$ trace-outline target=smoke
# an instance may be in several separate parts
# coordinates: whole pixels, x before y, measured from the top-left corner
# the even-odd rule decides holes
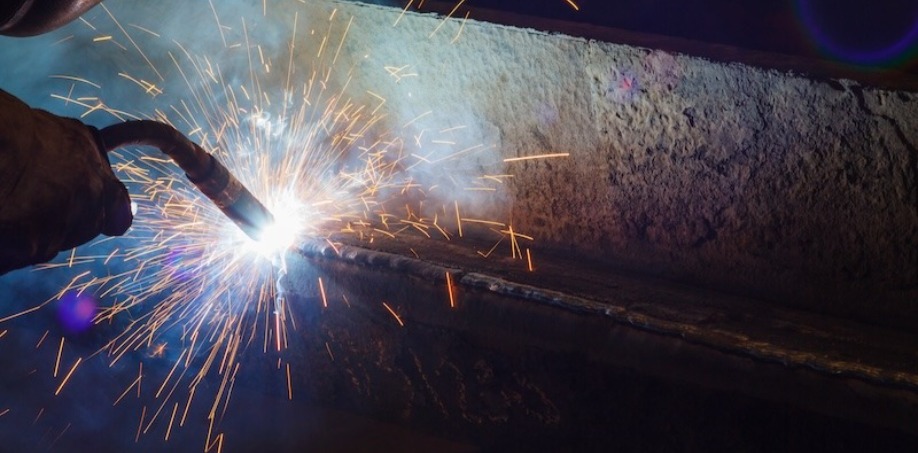
[[[68,26],[47,35],[24,39],[0,38],[0,87],[31,105],[99,127],[132,118],[165,119],[215,153],[244,163],[256,145],[247,134],[216,140],[221,131],[200,114],[203,109],[238,115],[241,129],[272,138],[280,153],[301,145],[284,107],[295,106],[309,86],[322,92],[314,101],[361,105],[380,116],[371,130],[338,156],[338,162],[314,172],[316,190],[355,190],[350,186],[322,187],[325,179],[359,170],[361,155],[385,141],[391,163],[399,168],[395,181],[378,196],[396,206],[412,204],[413,216],[451,218],[456,205],[468,216],[496,210],[503,181],[495,150],[500,145],[497,128],[487,123],[459,90],[443,90],[443,86],[464,83],[450,75],[449,65],[462,63],[453,56],[439,55],[429,48],[457,34],[456,23],[447,24],[435,40],[428,36],[439,21],[426,19],[418,25],[391,26],[401,10],[381,7],[344,8],[336,2],[264,2],[260,0],[135,2],[108,0]],[[137,406],[111,410],[112,393],[118,392],[110,376],[129,372],[142,359],[152,377],[167,373],[179,350],[166,350],[161,361],[150,361],[142,351],[128,357],[114,369],[100,359],[83,364],[71,387],[93,389],[46,403],[62,377],[50,378],[49,366],[55,362],[55,344],[45,344],[25,361],[17,352],[35,350],[43,334],[56,341],[67,336],[67,367],[79,356],[88,356],[123,329],[130,319],[119,318],[80,334],[68,333],[55,320],[56,294],[85,271],[88,279],[135,271],[143,261],[76,260],[75,265],[49,270],[22,269],[0,277],[0,319],[50,300],[48,307],[0,326],[19,333],[0,348],[6,369],[0,374],[5,390],[23,386],[18,398],[0,398],[0,412],[15,405],[18,423],[4,425],[0,417],[0,439],[18,438],[23,447],[52,445],[57,435],[69,429],[68,439],[99,439],[105,429],[132,434]],[[156,214],[156,205],[146,206],[126,237],[96,241],[78,248],[74,256],[106,257],[116,250],[128,250],[158,234],[153,226],[143,224]],[[316,130],[313,146],[330,146],[336,132],[318,116],[306,118],[297,129]],[[256,190],[271,181],[256,181],[257,174],[240,167],[237,176]],[[112,156],[114,166],[144,157],[124,151]],[[172,174],[181,179],[175,166],[157,165],[150,168],[151,175]],[[167,255],[155,265],[181,268],[181,258]],[[49,407],[42,423],[26,425],[47,403]],[[197,269],[184,269],[175,281],[192,278]],[[62,253],[54,262],[68,263],[71,253]],[[100,306],[112,305],[111,296],[101,295]],[[135,195],[143,189],[139,183],[127,184]],[[251,78],[253,66],[260,72],[257,83]],[[401,7],[395,2],[362,2]],[[151,296],[146,305],[154,306],[160,298]],[[242,97],[258,98],[258,102],[239,102]],[[154,283],[140,278],[137,288]],[[345,12],[359,12],[352,19]]]
[[[167,48],[176,48],[170,37],[184,29],[181,35],[195,49],[213,45],[216,39],[201,31],[201,27],[191,27],[172,11],[176,5],[167,2],[145,3],[133,9],[127,2],[113,2],[95,8],[68,26],[42,36],[26,38],[0,38],[0,65],[8,69],[0,73],[0,87],[18,97],[33,107],[48,110],[58,115],[78,118],[87,124],[103,127],[131,116],[120,117],[91,107],[104,103],[125,112],[153,112],[174,101],[166,98],[175,96],[172,87],[163,84],[164,79],[176,77],[168,62]],[[89,271],[91,275],[103,276],[126,271],[126,266],[99,260],[80,264],[71,269],[44,271],[24,269],[4,275],[0,280],[0,292],[5,300],[0,308],[0,317],[19,312],[51,299],[79,273]],[[134,240],[130,231],[126,237],[107,241],[95,241],[76,249],[75,256],[105,256],[117,248],[124,249],[133,245]],[[164,91],[162,96],[152,97],[130,79],[155,83]],[[162,18],[162,27],[157,37],[139,28],[154,18]],[[53,262],[67,262],[71,254],[64,251]],[[143,43],[142,52],[131,43],[132,38]]]
[[[463,79],[452,69],[465,64],[450,45],[458,24],[450,22],[432,38],[440,20],[430,19],[392,27],[400,9],[373,7],[344,9],[358,14],[351,20],[336,2],[263,2],[259,0],[208,2],[131,2],[110,0],[86,13],[84,17],[53,33],[25,39],[0,38],[0,86],[29,104],[100,127],[131,118],[143,117],[167,120],[207,148],[218,132],[195,115],[201,109],[227,109],[228,91],[214,90],[211,86],[243,87],[246,96],[264,96],[263,110],[240,112],[241,119],[278,136],[289,131],[278,112],[296,96],[302,96],[303,85],[290,86],[289,81],[316,78],[327,96],[338,96],[340,105],[350,102],[365,105],[382,116],[377,126],[389,141],[401,172],[382,198],[416,203],[414,215],[446,217],[455,203],[465,214],[491,216],[500,209],[503,178],[496,150],[500,145],[498,128],[484,120],[477,107],[464,98]],[[53,295],[77,273],[87,270],[98,276],[130,270],[97,260],[57,272],[18,271],[0,280],[3,294],[24,293],[14,304],[18,310]],[[95,242],[79,248],[76,255],[102,256],[131,247],[138,232],[136,227],[123,238]],[[326,171],[345,172],[360,166],[357,156],[380,136],[370,133]],[[257,86],[251,84],[251,67],[265,68]],[[236,142],[237,153],[254,147]],[[150,170],[178,173],[174,166]],[[297,38],[290,49],[295,17]],[[63,252],[56,262],[66,262],[70,255]],[[129,188],[134,194],[142,188],[129,182]],[[112,156],[116,169],[121,153]]]

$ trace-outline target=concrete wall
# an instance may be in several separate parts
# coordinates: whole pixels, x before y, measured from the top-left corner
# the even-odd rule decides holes
[[[440,21],[435,17],[407,14],[393,27],[398,12],[342,5],[360,19],[355,41],[383,36],[403,45],[373,48],[377,57],[412,65],[419,76],[408,81],[414,99],[434,103],[439,112],[470,112],[471,128],[495,143],[500,158],[546,153],[570,152],[570,158],[507,163],[505,172],[518,175],[509,181],[509,213],[496,204],[485,207],[490,215],[512,219],[517,229],[537,237],[538,247],[579,254],[613,265],[744,293],[770,301],[878,321],[916,324],[918,289],[918,94],[869,88],[848,80],[811,80],[801,76],[740,65],[715,63],[690,56],[475,22],[450,21],[430,36]],[[390,99],[407,98],[391,91]]]

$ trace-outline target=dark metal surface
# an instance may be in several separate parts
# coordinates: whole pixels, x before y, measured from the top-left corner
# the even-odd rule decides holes
[[[50,32],[76,19],[85,12],[98,4],[102,0],[9,0],[0,5],[0,34],[14,36],[31,36]]]
[[[779,343],[769,338],[759,323],[750,322],[747,329],[719,329],[717,319],[696,318],[697,311],[648,313],[633,302],[624,308],[547,289],[556,276],[540,273],[541,286],[514,283],[514,266],[503,259],[490,265],[503,271],[476,273],[489,265],[476,266],[443,252],[443,245],[400,239],[422,259],[355,246],[305,245],[301,251],[302,262],[289,261],[297,311],[305,317],[296,323],[310,327],[298,331],[297,362],[311,364],[294,370],[293,384],[312,399],[490,450],[621,451],[815,450],[854,451],[876,448],[898,451],[918,441],[918,395],[915,390],[869,376],[811,366],[806,360],[836,354],[825,346],[836,341],[855,343],[864,338],[848,339],[813,328],[813,332],[830,336],[820,344]],[[691,288],[644,286],[648,307]],[[329,299],[326,309],[309,284],[321,276]],[[445,278],[447,271],[453,276],[456,307],[450,307]],[[907,370],[877,366],[891,375],[907,376]],[[786,324],[785,341],[803,338]],[[637,287],[624,285],[621,296],[635,297]],[[374,241],[373,248],[395,249],[388,241]],[[796,354],[767,356],[777,350],[791,351],[794,344]],[[568,268],[569,275],[584,274],[584,268]],[[887,359],[893,360],[899,353],[886,350]],[[383,303],[399,315],[398,321]]]

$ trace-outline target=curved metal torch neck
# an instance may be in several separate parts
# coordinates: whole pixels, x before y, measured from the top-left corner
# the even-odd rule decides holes
[[[213,157],[173,127],[167,124],[151,120],[137,120],[119,123],[105,127],[100,132],[106,151],[111,151],[120,147],[130,145],[152,146],[157,148],[166,154],[182,168],[192,182],[207,178],[213,169]]]
[[[152,146],[158,148],[167,155],[186,172],[188,179],[226,215],[254,240],[259,240],[264,228],[274,222],[274,217],[261,202],[256,199],[252,193],[215,158],[170,125],[150,120],[138,120],[111,125],[100,130],[100,137],[107,152],[128,145]]]

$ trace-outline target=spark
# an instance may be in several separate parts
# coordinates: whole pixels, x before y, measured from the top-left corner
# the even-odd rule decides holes
[[[47,337],[50,331],[46,330],[37,343],[36,342],[35,348],[38,349],[42,345],[44,341]]]
[[[115,401],[112,406],[115,406],[133,389],[135,385],[139,385],[141,380],[141,376],[138,376],[124,391]]]
[[[63,388],[69,380],[70,378],[81,362],[82,358],[78,358],[65,377],[64,377],[59,386],[56,390],[54,394],[55,396],[59,395]]]
[[[456,34],[454,37],[450,42],[450,44],[455,44],[459,39],[462,34],[465,25],[471,13],[471,11],[467,11],[465,17],[464,17]]]
[[[57,355],[57,359],[56,359],[53,373],[53,377],[57,378],[62,353],[65,339],[66,338],[62,337],[60,343],[60,344]]]
[[[510,239],[511,245],[511,252],[512,258],[522,258],[522,253],[517,238],[522,238],[530,240],[534,240],[531,236],[520,234],[514,231],[512,225],[508,225],[508,228],[505,230],[500,230],[500,233],[504,234]]]
[[[222,453],[223,441],[224,437],[223,433],[221,433],[215,437],[212,443],[209,443],[205,448],[205,452],[210,452],[215,446],[217,453]]]
[[[288,363],[287,362],[286,367],[287,386],[288,392],[288,399],[292,401],[292,394],[293,390],[291,377],[290,364]],[[326,345],[327,347],[327,342]]]
[[[147,33],[156,38],[162,37],[161,36],[161,35],[147,28],[134,24],[129,24],[129,26],[137,29],[143,32]]]
[[[164,356],[166,348],[166,343],[161,343],[151,348],[152,349],[148,352],[148,356],[152,358],[161,358]]]
[[[176,413],[177,412],[179,403],[177,402],[176,402],[173,409],[165,436],[165,441],[168,441],[170,436],[175,417]]]
[[[415,72],[405,72],[411,65],[404,65],[399,67],[389,66],[385,66],[384,68],[393,78],[396,83],[402,82],[402,79],[409,77],[417,77],[419,73]]]
[[[473,218],[463,218],[462,220],[469,223],[476,223],[480,224],[491,225],[499,227],[504,227],[505,225],[504,223],[490,220]]]
[[[158,88],[155,84],[148,82],[144,80],[140,80],[136,79],[128,74],[123,73],[119,73],[118,75],[134,83],[143,89],[145,93],[155,96],[161,94],[162,94],[162,90]]]
[[[434,112],[428,110],[412,119],[403,125],[402,124],[402,129],[406,129],[409,126],[415,123],[425,117],[429,115]]]
[[[282,337],[282,328],[281,323],[282,313],[278,310],[275,314],[274,319],[275,317],[275,345],[276,351],[280,352],[282,349],[282,341],[281,343]]]
[[[335,254],[340,256],[340,251],[338,247],[331,239],[327,238],[325,239],[329,246],[334,250]]]
[[[456,220],[458,233],[459,237],[463,237],[462,226],[462,220],[460,215],[458,201],[454,201]]]
[[[376,107],[371,113],[371,114],[375,115],[378,111],[381,108],[385,105],[386,101],[386,99],[372,91],[368,90],[365,92],[378,99],[380,102]]]
[[[440,23],[430,34],[427,38],[432,38],[440,29],[452,16],[462,5],[466,0],[460,0]]]
[[[397,26],[399,22],[403,17],[404,15],[413,4],[415,0],[409,0],[409,1],[403,9],[401,13],[393,24],[393,27]]]
[[[477,217],[465,193],[461,214],[458,200],[434,198],[435,194],[470,186],[487,195],[508,176],[491,167],[488,174],[461,175],[447,168],[449,181],[420,181],[413,171],[424,173],[494,149],[494,145],[464,143],[466,125],[433,125],[435,112],[427,109],[407,121],[388,111],[384,88],[356,89],[349,82],[361,71],[378,71],[385,83],[396,83],[423,72],[410,65],[388,62],[367,69],[342,57],[355,19],[330,16],[327,31],[316,44],[298,40],[296,14],[284,55],[277,55],[251,35],[244,21],[234,28],[220,21],[215,1],[208,2],[224,48],[199,53],[174,41],[175,48],[164,52],[167,67],[158,67],[144,51],[142,38],[161,37],[155,29],[132,24],[126,29],[103,4],[117,32],[108,35],[102,28],[92,34],[127,39],[142,61],[144,71],[119,68],[105,85],[72,75],[51,76],[66,87],[51,97],[85,109],[84,115],[105,115],[116,120],[151,118],[171,124],[211,152],[272,211],[276,219],[256,242],[247,237],[177,172],[171,161],[131,147],[109,154],[118,176],[129,186],[136,213],[134,224],[127,237],[94,242],[62,258],[67,261],[41,266],[43,272],[68,272],[69,282],[44,303],[0,319],[0,323],[34,312],[74,290],[108,301],[97,313],[94,323],[124,321],[124,326],[97,352],[112,367],[124,360],[138,360],[140,368],[117,386],[116,406],[135,389],[140,400],[145,362],[162,361],[169,374],[144,396],[157,401],[158,406],[142,404],[135,442],[156,424],[168,422],[166,441],[171,437],[180,401],[184,406],[178,425],[183,427],[195,398],[205,398],[209,422],[204,451],[221,450],[225,439],[218,422],[229,406],[236,375],[250,339],[264,337],[264,350],[273,342],[279,356],[285,349],[292,309],[284,294],[285,256],[307,238],[323,240],[339,255],[338,235],[367,240],[410,234],[437,242],[474,235],[477,230],[502,236],[485,256],[508,242],[514,257],[521,255],[518,238],[529,238],[502,222]],[[123,108],[104,94],[134,92],[152,106],[133,111],[142,101]],[[322,306],[328,308],[327,282],[317,277]],[[61,338],[54,366],[54,378],[59,375],[65,339]],[[84,359],[80,357],[62,380],[55,394],[60,392]],[[451,308],[456,306],[452,274],[446,275]],[[456,231],[444,224],[452,201]],[[291,364],[286,361],[288,396],[292,400]],[[403,318],[385,301],[385,309],[404,327]],[[92,265],[105,264],[108,273],[95,276]],[[221,385],[201,384],[216,377]],[[329,358],[336,359],[326,341]]]
[[[488,258],[495,250],[500,244],[503,240],[503,238],[501,238],[498,242],[493,245],[489,251],[485,253],[477,250],[477,254],[485,258]]]
[[[527,160],[554,158],[569,157],[569,153],[550,153],[546,154],[527,156],[512,158],[506,158],[502,160],[505,162],[515,162]]]
[[[447,288],[449,297],[450,307],[453,308],[456,306],[454,297],[453,290],[452,274],[447,270],[446,275]]]
[[[53,45],[58,45],[62,43],[66,42],[73,39],[74,37],[74,35],[68,35],[63,38],[59,39],[59,40],[54,42]]]
[[[175,362],[172,368],[164,380],[162,384],[159,388],[155,395],[155,398],[159,398],[162,392],[168,383],[176,369],[181,362],[181,360],[184,356],[184,350],[182,354]]]
[[[139,442],[140,435],[141,433],[144,420],[146,413],[146,406],[143,406],[141,414],[138,425],[137,431],[135,437],[135,443]]]
[[[74,81],[89,85],[97,89],[101,89],[101,85],[90,81],[84,78],[67,75],[52,75],[48,78]]]
[[[386,309],[395,319],[401,327],[404,327],[405,325],[400,316],[385,302],[381,303]]]
[[[130,35],[105,5],[100,5],[105,12],[106,12],[113,22],[118,28],[125,36],[135,49],[142,57],[148,64],[151,69],[156,73],[160,80],[164,80],[163,76],[159,72],[154,65]]]
[[[325,289],[322,278],[320,277],[319,276],[318,280],[322,301],[323,308],[327,308],[328,306],[327,298]]]
[[[396,237],[395,234],[376,228],[374,228],[373,231],[380,233],[387,236],[391,238],[395,238]]]
[[[53,448],[56,443],[69,429],[72,425],[72,423],[68,423],[65,427],[51,443],[49,446],[49,450],[53,449]]]
[[[91,23],[84,18],[80,16],[79,20],[84,24],[94,31],[96,30],[96,27]]]

